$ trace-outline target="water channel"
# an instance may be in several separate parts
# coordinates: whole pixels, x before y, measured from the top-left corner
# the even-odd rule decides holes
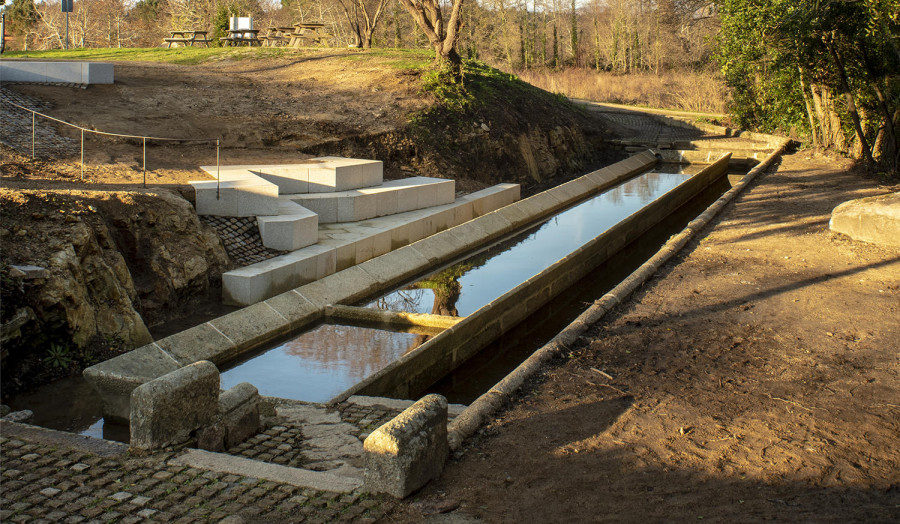
[[[550,265],[688,179],[688,174],[656,171],[678,171],[670,165],[643,174],[565,210],[540,223],[412,283],[408,283],[359,305],[390,310],[460,316],[468,315]],[[420,327],[405,331],[392,327],[321,323],[249,357],[230,363],[222,373],[222,388],[227,389],[241,382],[251,382],[264,395],[315,402],[324,402],[399,358],[440,332]],[[451,402],[469,403],[579,314],[586,305],[618,282],[728,187],[723,178],[723,187],[712,188],[678,213],[627,248],[566,293],[559,297],[429,390],[447,395]],[[127,429],[103,423],[99,398],[80,377],[72,377],[11,400],[13,409],[30,409],[35,412],[34,424],[114,440],[127,439]]]
[[[647,172],[571,207],[515,236],[417,281],[385,294],[362,305],[369,307],[407,312],[457,316],[467,316],[548,267],[627,217],[673,189],[689,178],[688,174]],[[325,324],[232,366],[222,373],[222,388],[229,388],[241,382],[250,382],[258,388],[261,394],[314,402],[327,401],[422,344],[428,337],[367,327]]]

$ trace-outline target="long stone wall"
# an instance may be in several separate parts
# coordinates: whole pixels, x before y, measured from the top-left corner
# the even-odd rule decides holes
[[[88,62],[75,62],[71,61],[59,62],[12,60],[2,60],[0,64],[0,82],[41,83],[107,84],[114,84],[114,66],[110,63]]]

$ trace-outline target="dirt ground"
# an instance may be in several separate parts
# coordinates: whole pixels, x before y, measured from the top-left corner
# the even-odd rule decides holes
[[[10,88],[51,104],[53,117],[110,133],[162,137],[221,139],[220,161],[224,164],[289,163],[311,157],[298,149],[361,134],[370,135],[388,132],[403,125],[408,114],[429,104],[418,86],[417,75],[388,67],[379,58],[361,60],[357,53],[339,52],[284,58],[213,61],[189,65],[142,62],[115,62],[116,84],[94,85],[87,89],[44,85],[15,85]],[[142,184],[142,149],[139,141],[90,135],[86,135],[86,178],[93,184],[116,185],[115,189],[124,189],[123,183]],[[148,183],[152,185],[175,185],[209,177],[196,166],[216,164],[215,143],[147,142]],[[5,166],[4,177],[15,176],[26,168],[49,179],[80,180],[80,165],[74,155],[70,167],[51,161],[35,170],[11,158],[19,166]],[[78,133],[70,130],[67,135],[80,141]]]
[[[827,230],[831,210],[841,202],[890,190],[858,175],[848,160],[802,151],[785,157],[776,171],[760,177],[715,222],[628,301],[607,315],[567,354],[525,388],[519,399],[451,460],[443,475],[391,515],[394,521],[463,522],[475,518],[491,522],[798,521],[829,522],[897,522],[900,515],[900,251],[857,242]]]

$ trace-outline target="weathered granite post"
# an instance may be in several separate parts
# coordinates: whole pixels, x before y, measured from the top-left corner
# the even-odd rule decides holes
[[[449,447],[447,437],[447,401],[443,396],[432,394],[424,397],[393,419],[376,430],[364,440],[365,472],[365,488],[372,493],[386,493],[399,498],[406,497],[439,475],[449,455]]]
[[[198,361],[143,384],[134,389],[131,396],[130,431],[130,444],[133,449],[145,451],[183,443],[188,441],[196,430],[211,423],[218,413],[220,382],[219,372],[214,364],[208,361]]]

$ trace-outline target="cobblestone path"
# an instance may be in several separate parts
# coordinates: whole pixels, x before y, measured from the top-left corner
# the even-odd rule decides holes
[[[130,455],[126,445],[3,421],[0,428],[0,522],[115,522],[126,523],[149,522],[374,522],[393,506],[393,500],[370,496],[360,489],[344,494],[299,487],[245,476],[206,470],[169,463],[180,453],[170,452],[141,457]],[[313,431],[309,425],[276,425],[240,447],[242,454],[260,460],[260,455],[267,455],[271,462],[294,465],[278,458],[293,457],[301,465],[312,447],[307,445],[294,452],[292,443],[305,439],[303,433]],[[360,475],[363,430],[390,418],[400,411],[382,407],[344,404],[341,411],[333,410],[333,417],[358,434],[353,438],[358,448],[353,469]]]
[[[28,111],[13,106],[5,102],[10,102],[40,112],[47,108],[46,103],[32,97],[18,93],[5,87],[0,87],[0,129],[4,129],[0,136],[0,142],[9,147],[23,154],[30,155],[32,151],[32,114]],[[40,158],[61,159],[77,155],[79,151],[78,143],[73,139],[60,135],[55,128],[57,124],[38,116],[35,120],[35,155]]]
[[[264,261],[289,252],[270,249],[263,245],[255,217],[226,217],[206,215],[200,215],[200,220],[213,228],[221,239],[228,255],[237,265],[242,266]]]

